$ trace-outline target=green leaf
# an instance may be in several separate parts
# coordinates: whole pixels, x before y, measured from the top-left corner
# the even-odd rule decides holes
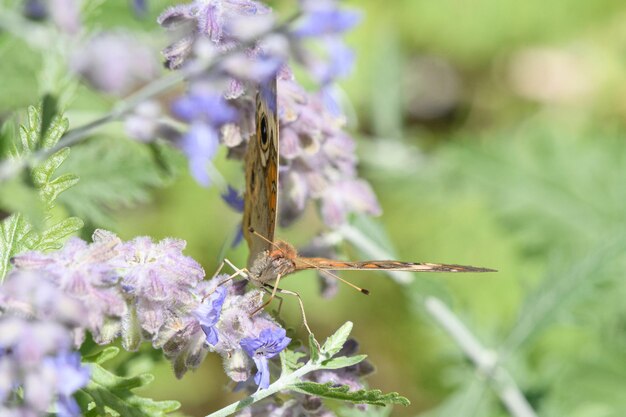
[[[311,362],[316,363],[318,362],[320,358],[320,354],[319,345],[315,338],[313,334],[309,334],[309,342],[310,358]]]
[[[83,357],[83,362],[95,363],[100,365],[114,358],[119,354],[120,350],[118,347],[110,346],[94,354],[87,356]]]
[[[68,157],[70,152],[69,148],[62,148],[32,168],[29,181],[20,178],[4,183],[0,189],[0,203],[4,208],[8,208],[13,214],[4,219],[0,224],[0,282],[4,279],[10,267],[10,259],[17,254],[29,250],[50,250],[59,248],[65,238],[82,228],[83,222],[78,218],[72,217],[54,221],[51,212],[58,196],[78,182],[78,177],[68,173],[55,177],[55,173]],[[49,97],[37,108],[33,106],[28,108],[28,123],[20,127],[21,149],[10,151],[10,156],[14,158],[24,157],[40,149],[49,149],[56,145],[68,127],[68,120],[60,115],[53,114],[56,108],[54,100]],[[10,131],[2,128],[3,135]]]
[[[349,357],[343,356],[326,360],[321,362],[322,369],[338,369],[354,365],[359,363],[366,359],[368,355],[356,355]]]
[[[59,200],[72,214],[98,225],[111,224],[110,211],[114,209],[131,206],[148,201],[153,188],[164,186],[178,172],[175,166],[184,164],[176,158],[179,154],[163,145],[159,146],[152,146],[121,139],[95,138],[72,148],[72,156],[58,171],[62,173],[74,173],[80,177],[80,183],[60,196]]]
[[[294,371],[302,366],[304,364],[299,360],[307,355],[303,352],[293,351],[288,349],[284,349],[280,354],[282,373],[282,375],[286,375]]]
[[[333,356],[341,350],[346,341],[349,336],[353,326],[353,323],[348,321],[337,330],[334,334],[327,338],[321,350],[322,354],[329,358]]]
[[[325,398],[333,399],[350,402],[358,404],[368,404],[382,406],[389,404],[397,404],[407,406],[411,403],[407,398],[402,396],[395,392],[384,394],[379,390],[366,390],[350,391],[348,386],[335,387],[332,383],[322,384],[311,382],[299,382],[291,386],[293,389],[302,393],[309,394]]]
[[[103,368],[100,364],[115,357],[119,352],[119,348],[109,347],[94,355],[90,356],[84,359],[91,364],[91,379],[87,386],[77,393],[77,399],[85,416],[107,416],[132,417],[161,417],[180,408],[180,403],[176,401],[155,401],[151,399],[137,396],[131,390],[146,386],[155,379],[151,374],[143,374],[133,377],[124,377],[118,376]]]
[[[40,196],[39,192],[30,185],[21,177],[17,177],[0,183],[0,206],[6,213],[14,213],[19,212],[23,214],[29,223],[39,230],[44,228],[46,213],[46,207]]]

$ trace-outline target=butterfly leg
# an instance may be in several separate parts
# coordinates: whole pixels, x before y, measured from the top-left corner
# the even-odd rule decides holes
[[[224,259],[216,272],[213,276],[212,279],[216,277],[223,268],[226,262],[235,272],[225,279],[219,282],[216,286],[216,288],[204,295],[202,299],[202,302],[216,291],[217,287],[218,287],[232,280],[236,277],[241,275],[248,279],[248,273],[247,269],[240,269],[234,266],[228,259]]]
[[[278,289],[278,285],[282,276],[279,273],[276,278],[275,284],[273,286],[269,285],[269,287],[273,287],[269,298],[260,306],[251,313],[250,316],[254,315],[266,307],[274,298]]]
[[[299,293],[290,290],[286,290],[281,288],[274,288],[276,289],[278,293],[283,294],[291,295],[296,297],[298,301],[300,308],[303,320],[303,323],[306,329],[311,336],[313,336],[313,333],[310,328],[307,321],[303,302],[299,294]],[[320,348],[321,349],[317,341],[313,338],[319,349]]]

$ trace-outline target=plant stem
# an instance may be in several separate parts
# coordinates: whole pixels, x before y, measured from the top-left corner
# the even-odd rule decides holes
[[[498,364],[498,356],[494,351],[484,348],[469,330],[443,302],[435,297],[428,296],[424,303],[427,311],[438,323],[455,341],[467,356],[475,365],[478,371],[490,381],[494,390],[511,415],[515,417],[537,417],[537,415],[520,390],[515,381],[504,367]]]
[[[206,74],[216,69],[221,63],[223,59],[245,50],[253,46],[259,41],[271,34],[285,32],[290,24],[298,18],[300,14],[296,14],[285,21],[260,34],[257,38],[244,42],[237,47],[219,54],[212,59],[190,65],[168,75],[153,81],[125,99],[119,101],[106,115],[76,128],[68,131],[54,147],[38,151],[17,160],[7,160],[0,162],[0,183],[12,178],[28,165],[33,165],[62,148],[76,144],[84,140],[96,129],[110,122],[118,120],[130,112],[141,103],[167,91],[181,82],[202,74]]]
[[[207,417],[225,417],[230,415],[270,396],[276,393],[287,389],[296,382],[303,376],[310,372],[317,370],[319,368],[309,361],[300,368],[289,374],[283,375],[266,389],[260,390],[245,398],[229,405],[206,416]]]
[[[492,387],[511,415],[515,417],[537,417],[537,415],[520,390],[515,381],[504,367],[498,363],[498,356],[496,352],[485,348],[455,314],[439,299],[433,296],[429,296],[424,299],[424,305],[427,312],[452,338],[465,354],[474,364],[479,372],[489,380]],[[344,225],[340,230],[341,235],[353,245],[374,258],[389,258],[388,254],[376,243],[355,227],[350,225]],[[405,280],[400,280],[394,274],[393,278],[400,283],[409,283]]]

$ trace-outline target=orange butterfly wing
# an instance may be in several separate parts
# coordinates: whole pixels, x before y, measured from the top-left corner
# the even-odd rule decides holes
[[[276,78],[268,84],[261,87],[256,98],[256,135],[250,139],[245,159],[246,169],[246,188],[244,199],[243,233],[249,248],[248,267],[251,267],[254,261],[260,253],[271,248],[271,244],[253,235],[249,230],[252,228],[270,241],[273,241],[277,215],[278,169],[279,164],[278,145],[278,134],[277,91]]]
[[[355,262],[339,261],[323,258],[313,258],[299,257],[295,259],[296,270],[314,269],[327,270],[369,270],[392,271],[423,272],[495,272],[495,270],[484,268],[451,264],[419,263],[404,262],[391,260],[373,261],[359,261]]]

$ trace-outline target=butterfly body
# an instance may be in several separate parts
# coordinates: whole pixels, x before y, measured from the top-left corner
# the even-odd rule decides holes
[[[390,260],[348,261],[342,261],[325,258],[311,257],[300,257],[294,246],[284,241],[275,241],[271,250],[265,250],[257,256],[249,270],[252,280],[259,284],[272,284],[278,275],[283,277],[298,271],[312,269],[323,271],[363,270],[422,272],[494,272],[490,269],[452,264],[419,263]]]
[[[300,257],[293,245],[283,241],[274,241],[278,202],[279,158],[277,87],[276,78],[266,85],[262,85],[256,99],[256,135],[250,139],[246,156],[246,191],[244,201],[243,233],[249,247],[248,270],[249,279],[256,285],[273,288],[272,297],[275,295],[280,279],[299,270],[316,269],[323,272],[346,270],[367,270],[421,272],[493,272],[491,269],[449,264],[421,263],[404,262],[391,260],[347,261],[340,261],[324,258]],[[364,293],[368,292],[348,283]],[[332,273],[338,279],[343,280]]]
[[[273,284],[277,276],[283,277],[296,271],[297,250],[290,244],[283,241],[274,242],[276,247],[271,250],[266,250],[260,253],[254,261],[249,269],[251,280],[258,284]]]

